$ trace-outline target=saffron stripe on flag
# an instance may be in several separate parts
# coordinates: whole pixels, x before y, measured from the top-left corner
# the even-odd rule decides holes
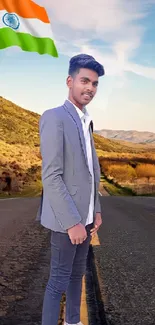
[[[5,10],[10,13],[15,13],[21,17],[26,18],[35,18],[40,20],[44,22],[45,23],[50,23],[48,16],[46,12],[45,8],[40,6],[34,2],[30,0],[0,0],[0,10]]]
[[[0,49],[4,49],[8,47],[14,46],[18,46],[19,47],[24,51],[36,52],[40,54],[48,54],[53,56],[54,57],[58,57],[58,55],[56,47],[53,40],[50,38],[41,38],[33,36],[29,34],[22,33],[18,33],[9,28],[1,28],[0,31]]]

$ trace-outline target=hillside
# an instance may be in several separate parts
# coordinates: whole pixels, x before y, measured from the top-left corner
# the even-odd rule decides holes
[[[36,186],[39,186],[39,191],[41,188],[41,182],[40,178],[41,164],[39,142],[39,131],[38,126],[39,118],[39,114],[37,114],[28,110],[21,108],[13,103],[1,97],[0,98],[0,117],[1,115],[0,124],[0,193],[6,193],[10,192],[10,187],[15,193],[19,193],[23,191],[23,188],[29,192],[29,187],[33,187],[34,190]]]
[[[121,130],[112,130],[105,129],[101,130],[98,130],[94,131],[95,133],[100,135],[104,137],[109,139],[124,140],[130,142],[136,143],[151,144],[151,143],[155,145],[155,133],[151,132],[143,132],[132,130],[127,131]]]
[[[121,140],[109,139],[105,138],[102,136],[98,134],[94,133],[94,140],[96,149],[98,153],[103,154],[105,158],[106,157],[106,153],[110,158],[115,157],[127,157],[128,155],[133,156],[138,156],[143,158],[147,158],[155,160],[155,145],[151,144],[143,144],[133,143]]]
[[[1,97],[0,98],[0,112],[1,116],[0,123],[0,192],[1,196],[10,194],[17,195],[39,195],[42,187],[41,180],[41,161],[39,141],[39,121],[40,115],[22,108],[7,100]],[[118,163],[128,168],[128,164],[133,164],[132,167],[140,163],[143,168],[140,175],[148,177],[148,165],[149,163],[149,171],[155,163],[155,146],[148,144],[134,144],[130,142],[107,139],[94,133],[94,138],[96,150],[99,158],[102,172],[108,177],[114,177],[111,175],[119,175],[120,171],[116,169],[116,163]],[[127,168],[125,175],[124,179],[128,179],[128,173]],[[155,172],[151,169],[151,176]]]
[[[39,114],[30,111],[22,108],[5,99],[1,97],[0,98],[0,117],[1,115],[0,122],[0,139],[8,144],[16,144],[32,146],[39,146],[38,128]]]

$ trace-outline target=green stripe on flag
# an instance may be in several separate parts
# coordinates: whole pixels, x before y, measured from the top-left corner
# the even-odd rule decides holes
[[[58,53],[55,45],[53,40],[49,38],[41,38],[33,36],[31,34],[16,32],[9,28],[1,28],[0,31],[0,49],[4,49],[8,47],[14,46],[18,46],[24,51],[37,52],[40,54],[48,54],[54,57],[58,57]]]

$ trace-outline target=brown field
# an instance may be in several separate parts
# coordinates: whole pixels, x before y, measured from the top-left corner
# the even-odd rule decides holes
[[[41,181],[41,161],[39,143],[39,121],[40,115],[24,109],[1,97],[0,98],[0,112],[1,116],[0,123],[0,197],[8,195],[15,196],[35,196],[40,195],[42,186]],[[117,186],[122,187],[121,191],[122,195],[125,187],[132,189],[138,194],[149,194],[153,195],[155,191],[155,145],[147,144],[143,145],[121,141],[106,139],[94,133],[94,141],[102,172],[108,187],[113,181],[113,189],[110,193],[115,195],[117,192]]]

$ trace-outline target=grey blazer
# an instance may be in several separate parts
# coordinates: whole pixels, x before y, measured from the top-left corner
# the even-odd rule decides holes
[[[37,216],[37,220],[45,227],[52,230],[66,233],[68,228],[72,227],[80,222],[85,226],[88,213],[91,191],[91,187],[92,177],[89,171],[84,137],[81,120],[75,108],[67,99],[62,106],[47,110],[41,116],[39,125],[40,139],[40,147],[42,159],[42,175],[43,193]],[[94,144],[91,128],[90,126],[90,128],[94,170],[95,186],[95,191],[94,204],[95,202],[94,217],[96,212],[101,212],[98,190],[100,179],[100,168]]]

